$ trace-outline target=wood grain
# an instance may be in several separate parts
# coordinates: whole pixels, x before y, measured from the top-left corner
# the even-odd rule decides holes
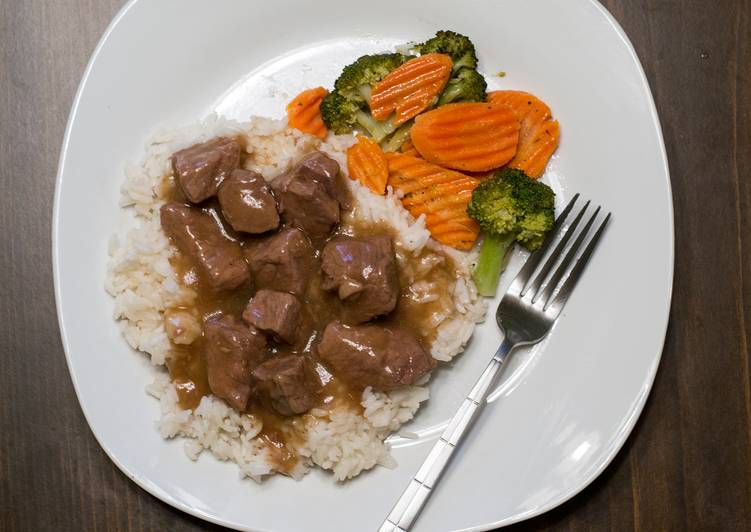
[[[645,411],[624,448],[601,477],[574,499],[549,513],[509,530],[748,530],[751,526],[751,402],[748,340],[751,328],[751,12],[750,0],[604,0],[606,6],[625,28],[642,60],[660,112],[672,174],[676,229],[676,263],[673,304],[662,364]],[[0,272],[0,530],[204,530],[214,528],[164,505],[121,474],[98,446],[81,414],[67,371],[58,334],[51,275],[50,242],[51,206],[59,148],[73,95],[90,53],[122,0],[0,1]]]

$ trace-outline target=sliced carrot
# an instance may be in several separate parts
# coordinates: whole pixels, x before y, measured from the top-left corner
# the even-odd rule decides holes
[[[473,190],[481,180],[430,163],[420,158],[400,153],[386,153],[389,170],[389,184],[402,194],[402,204],[416,218],[424,214],[426,226],[437,241],[458,249],[471,249],[479,233],[479,226],[465,212]]]
[[[391,72],[382,80],[373,87],[370,103],[371,114],[378,120],[386,120],[395,111],[394,124],[399,125],[416,116],[427,108],[443,90],[452,72],[453,63],[450,56],[443,54],[431,53],[417,57],[406,62]]]
[[[306,90],[299,94],[288,104],[286,108],[289,126],[309,134],[314,135],[322,139],[327,136],[328,131],[320,115],[320,106],[323,99],[328,93],[327,89],[320,87]]]
[[[357,181],[366,186],[375,193],[381,195],[385,194],[389,173],[386,157],[379,145],[371,139],[358,134],[357,138],[358,142],[352,146],[347,151],[347,162],[350,178]]]
[[[515,112],[522,123],[522,128],[529,127],[535,122],[544,120],[548,120],[552,117],[550,108],[543,102],[533,95],[524,91],[502,90],[488,93],[487,97],[487,101],[493,103],[499,103],[508,106]]]
[[[411,130],[411,140],[420,155],[428,161],[444,167],[471,172],[485,171],[500,167],[511,161],[516,153],[519,136],[519,122],[513,111],[504,105],[495,103],[475,102],[448,104],[422,114],[415,119],[415,123]]]
[[[558,146],[560,135],[560,130],[558,122],[552,119],[550,108],[543,102],[532,94],[520,91],[496,91],[488,94],[487,101],[505,105],[512,109],[516,114],[520,122],[519,143],[515,157],[508,163],[511,167],[521,169],[528,175],[535,178],[540,177],[544,171],[548,161]]]
[[[559,144],[560,134],[560,129],[558,121],[554,120],[550,120],[535,125],[523,145],[520,144],[516,157],[508,164],[513,168],[517,168],[525,172],[529,177],[538,178],[543,174],[549,160]]]
[[[407,139],[402,145],[400,149],[401,153],[415,157],[419,157],[419,151],[418,153],[411,141],[411,139]]]

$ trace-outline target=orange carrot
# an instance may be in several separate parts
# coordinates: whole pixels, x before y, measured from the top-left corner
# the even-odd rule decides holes
[[[550,158],[557,148],[560,137],[560,129],[558,121],[554,120],[550,120],[536,124],[525,141],[523,145],[520,144],[516,157],[508,164],[512,167],[517,168],[525,172],[529,177],[538,178],[543,174]]]
[[[385,194],[386,187],[388,179],[388,164],[384,153],[378,144],[371,139],[358,134],[357,138],[358,142],[352,146],[347,151],[347,162],[350,178],[357,181],[366,186],[375,193],[381,195]]]
[[[479,232],[479,225],[466,214],[466,208],[475,187],[479,184],[480,180],[430,163],[420,158],[398,153],[386,153],[389,170],[389,184],[396,190],[402,193],[402,204],[416,218],[424,214],[426,225],[434,239],[442,243],[460,249],[470,249],[476,240]]]
[[[431,53],[409,60],[391,72],[373,88],[369,105],[372,116],[378,120],[386,120],[392,113],[396,112],[394,124],[399,125],[414,117],[426,109],[443,90],[451,74],[453,63],[450,56],[443,54]]]
[[[444,167],[471,172],[485,171],[501,167],[510,161],[516,153],[519,136],[519,122],[513,112],[505,105],[493,103],[472,102],[449,104],[427,112],[417,117],[411,131],[411,139],[415,147],[422,157],[431,162]]]
[[[419,157],[419,154],[412,143],[411,139],[407,139],[402,145],[400,149],[401,153],[406,155],[410,155],[415,157]]]
[[[515,112],[520,122],[519,143],[515,157],[509,162],[509,166],[523,170],[528,176],[536,178],[541,176],[544,171],[548,161],[558,146],[560,134],[559,122],[553,120],[550,109],[546,104],[533,95],[522,91],[496,91],[488,94],[488,101],[505,105]]]
[[[323,99],[328,93],[327,89],[320,87],[306,90],[299,94],[288,104],[286,108],[289,126],[305,133],[311,134],[323,139],[327,136],[328,131],[320,115],[320,106]]]
[[[551,119],[551,112],[548,106],[543,102],[533,95],[522,91],[505,90],[489,92],[486,98],[488,102],[503,104],[511,108],[517,115],[520,121],[522,128],[529,127],[534,123],[538,121],[547,120]]]

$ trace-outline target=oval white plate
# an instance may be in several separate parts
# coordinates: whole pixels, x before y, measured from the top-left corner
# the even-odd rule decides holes
[[[550,509],[577,493],[603,470],[623,444],[644,405],[659,362],[669,311],[673,264],[673,234],[670,183],[659,123],[645,76],[625,34],[599,4],[591,0],[419,1],[382,0],[377,10],[357,0],[248,2],[244,0],[131,1],[114,20],[94,53],[74,103],[62,149],[56,192],[53,233],[55,283],[60,326],[70,371],[85,416],[105,452],[134,481],[164,501],[200,517],[237,528],[270,531],[343,531],[376,529],[501,339],[492,318],[478,328],[468,351],[432,381],[432,398],[408,429],[419,434],[417,441],[395,440],[396,471],[380,468],[339,486],[326,473],[314,472],[298,483],[279,476],[260,485],[238,479],[235,467],[204,455],[194,464],[182,453],[182,441],[164,442],[154,428],[159,404],[143,392],[153,375],[146,358],[129,350],[112,318],[113,303],[103,290],[108,238],[118,229],[117,199],[125,162],[140,159],[145,141],[158,129],[193,123],[213,111],[243,119],[251,113],[281,117],[288,97],[304,87],[331,84],[341,67],[362,53],[382,50],[396,43],[429,37],[438,29],[453,29],[473,37],[492,87],[529,90],[548,102],[562,125],[562,142],[546,178],[558,191],[560,203],[577,191],[612,210],[615,216],[594,259],[549,340],[532,351],[519,351],[505,374],[503,394],[485,412],[417,524],[417,531],[482,530],[524,519]],[[504,79],[491,75],[503,69]]]

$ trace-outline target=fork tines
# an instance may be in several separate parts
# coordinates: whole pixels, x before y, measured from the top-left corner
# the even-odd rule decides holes
[[[573,209],[580,196],[576,194],[558,217],[552,230],[541,247],[530,256],[512,283],[509,292],[525,300],[539,308],[547,314],[557,315],[572,291],[611,217],[611,212],[606,214],[594,231],[591,230],[600,215],[601,207],[597,207],[587,220],[583,228],[577,231],[581,221],[585,218],[591,202],[587,201],[580,209]],[[568,243],[576,234],[576,238],[572,244]],[[549,253],[550,248],[557,242],[555,248]],[[573,213],[573,220],[567,222]],[[540,266],[541,262],[547,257],[546,261]]]

